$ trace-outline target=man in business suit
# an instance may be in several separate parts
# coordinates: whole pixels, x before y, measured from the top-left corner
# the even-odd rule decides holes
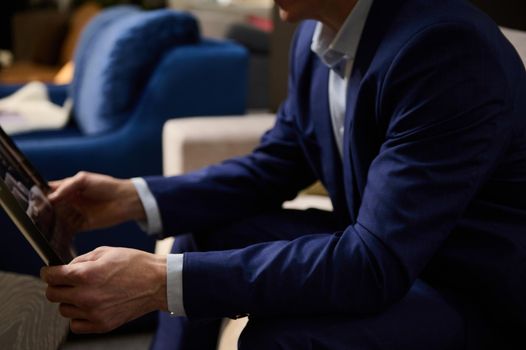
[[[284,20],[315,19],[301,24],[292,47],[288,97],[279,112],[275,126],[264,136],[259,147],[250,154],[180,177],[122,180],[86,173],[53,184],[52,202],[68,201],[85,213],[85,229],[108,226],[127,220],[146,221],[148,232],[176,235],[173,254],[165,257],[120,248],[101,248],[78,258],[71,265],[43,269],[43,277],[49,284],[47,295],[51,301],[60,302],[63,315],[72,319],[71,328],[77,332],[104,332],[155,308],[189,318],[162,315],[154,349],[214,348],[220,317],[250,314],[249,322],[240,339],[241,349],[481,349],[504,328],[510,337],[526,325],[526,234],[526,75],[520,59],[492,21],[463,0],[276,0]],[[316,180],[322,180],[334,205],[333,213],[284,211],[280,204]]]

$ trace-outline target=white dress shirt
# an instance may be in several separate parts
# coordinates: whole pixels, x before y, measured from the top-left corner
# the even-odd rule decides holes
[[[330,69],[328,86],[329,96],[329,105],[333,132],[340,155],[343,156],[343,141],[348,82],[359,43],[373,0],[359,0],[353,10],[337,33],[319,21],[316,27],[312,42],[311,49]],[[183,254],[170,254],[167,258],[167,301],[170,312],[176,316],[186,316],[183,301]],[[162,232],[162,224],[160,212],[157,203],[146,182],[141,178],[135,178],[131,180],[136,188],[146,212],[147,222],[138,224],[149,234],[157,234]]]

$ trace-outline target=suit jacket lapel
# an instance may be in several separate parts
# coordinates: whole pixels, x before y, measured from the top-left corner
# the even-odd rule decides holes
[[[311,102],[311,110],[313,118],[313,124],[317,140],[320,145],[320,162],[326,187],[333,201],[336,214],[348,218],[348,209],[345,200],[345,194],[341,190],[343,187],[343,174],[342,161],[340,157],[333,131],[330,114],[328,90],[329,78],[329,69],[318,60],[316,60],[313,72],[313,81],[311,87],[310,96],[315,97]]]
[[[352,139],[357,100],[359,88],[362,78],[362,74],[361,67],[354,65],[348,85],[347,96],[347,101],[345,119],[345,129],[343,141],[343,181],[345,190],[347,205],[348,205],[351,222],[355,223],[358,212],[360,199],[359,198],[359,193],[356,182],[356,170],[353,165],[354,161],[354,156],[353,143],[356,141]]]

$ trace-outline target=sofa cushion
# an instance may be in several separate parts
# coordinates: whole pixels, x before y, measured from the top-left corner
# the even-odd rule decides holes
[[[177,45],[197,42],[199,38],[198,26],[194,18],[188,14],[167,9],[145,12],[129,6],[123,6],[104,11],[91,22],[83,34],[75,58],[76,70],[71,92],[74,103],[74,116],[79,127],[85,134],[99,134],[114,130],[125,122],[134,106],[140,98],[140,93],[160,58],[167,50]]]

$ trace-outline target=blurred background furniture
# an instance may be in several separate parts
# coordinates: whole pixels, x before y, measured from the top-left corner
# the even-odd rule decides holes
[[[3,349],[20,350],[34,349],[51,350],[56,350],[65,339],[69,328],[69,321],[59,316],[58,305],[49,303],[45,297],[45,284],[39,279],[35,277],[4,272],[0,271],[0,344]]]
[[[102,8],[96,2],[87,2],[70,13],[51,9],[24,11],[15,14],[12,21],[12,50],[15,60],[12,65],[0,71],[0,84],[20,84],[35,80],[50,83],[69,83],[59,78],[59,72],[68,62],[72,61],[75,48],[81,32],[87,24]]]
[[[252,19],[271,20],[271,10],[274,4],[273,0],[167,0],[168,6],[174,9],[189,11],[197,17],[202,25],[202,31],[204,36],[216,38],[224,38],[233,24],[250,23]]]
[[[249,51],[249,80],[248,85],[247,108],[253,110],[268,110],[269,106],[269,74],[270,38],[271,34],[267,31],[247,23],[234,23],[228,30],[225,37],[244,46]]]
[[[70,176],[81,170],[95,171],[125,178],[161,173],[161,132],[165,119],[199,115],[241,114],[245,112],[247,56],[245,50],[236,44],[200,38],[196,21],[190,15],[170,10],[142,11],[132,6],[117,6],[106,10],[93,19],[83,33],[75,57],[75,74],[73,83],[68,88],[52,87],[64,95],[68,94],[74,101],[73,115],[70,125],[63,130],[34,132],[15,136],[15,142],[47,179],[56,179]],[[79,253],[89,251],[100,245],[127,246],[150,251],[154,251],[154,240],[145,234],[133,223],[127,223],[116,228],[77,235],[75,243]],[[0,218],[3,230],[3,248],[0,257],[0,268],[23,273],[37,274],[42,263],[3,214]]]
[[[277,6],[270,0],[220,0],[216,1],[198,0],[169,0],[168,3],[171,8],[188,10],[200,20],[202,30],[205,35],[217,38],[227,38],[235,41],[247,48],[250,54],[249,67],[249,85],[247,105],[247,109],[260,112],[265,111],[276,112],[280,105],[286,97],[287,91],[288,63],[288,56],[290,43],[297,24],[286,23],[280,20]]]
[[[166,0],[8,0],[0,2],[0,50],[9,50],[15,62],[5,65],[6,60],[0,60],[0,83],[24,83],[35,80],[49,83],[66,84],[71,81],[71,69],[70,65],[75,47],[83,28],[102,8],[123,4],[130,4],[139,6],[146,9],[156,9],[166,7]]]

